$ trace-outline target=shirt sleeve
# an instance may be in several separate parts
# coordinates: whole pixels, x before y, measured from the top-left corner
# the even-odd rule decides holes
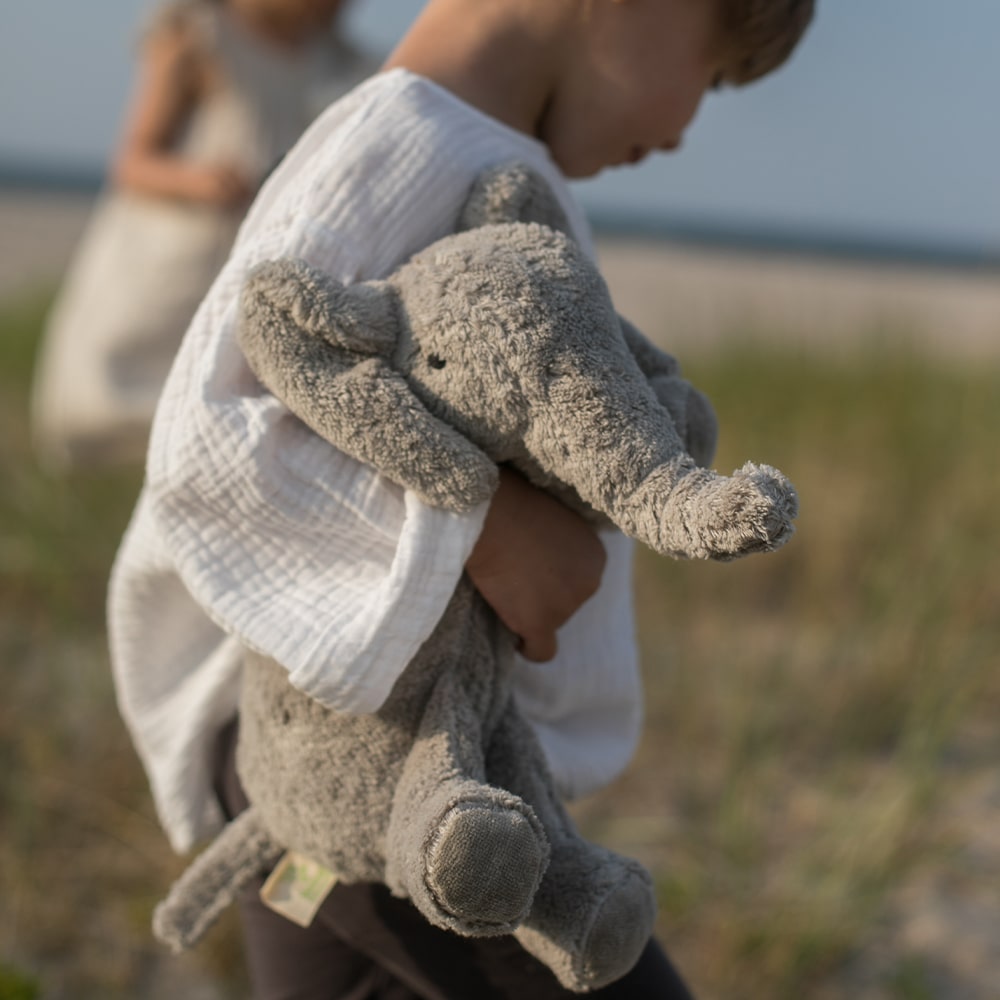
[[[250,269],[261,260],[297,255],[345,282],[384,275],[413,252],[451,229],[470,179],[468,167],[440,168],[440,157],[416,135],[409,141],[356,134],[368,128],[363,110],[334,125],[325,143],[308,134],[300,149],[275,174],[247,222],[231,258],[197,314],[166,385],[154,424],[147,470],[147,490],[152,517],[182,581],[196,602],[224,631],[289,668],[292,683],[332,708],[353,712],[376,711],[404,667],[438,622],[482,526],[487,504],[461,515],[433,508],[316,436],[255,382],[235,341],[239,291]]]

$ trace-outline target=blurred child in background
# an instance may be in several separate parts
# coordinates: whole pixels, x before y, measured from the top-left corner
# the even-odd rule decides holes
[[[263,179],[321,109],[375,69],[377,64],[346,41],[339,28],[345,0],[169,0],[155,10],[143,38],[137,84],[107,187],[97,206],[49,320],[37,369],[33,395],[33,426],[40,458],[52,468],[63,469],[138,460],[143,454],[155,404],[182,335],[230,249],[245,212]]]

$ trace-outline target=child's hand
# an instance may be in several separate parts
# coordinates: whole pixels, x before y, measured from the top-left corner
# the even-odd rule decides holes
[[[505,624],[521,639],[520,651],[525,658],[541,663],[553,659],[557,650],[556,632],[598,588],[607,555],[593,527],[552,497],[533,487],[521,476],[502,467],[499,485],[492,501],[480,536],[465,567],[475,586]]]
[[[185,26],[169,25],[151,35],[143,49],[139,79],[113,166],[113,178],[121,187],[141,194],[233,209],[247,208],[255,192],[256,182],[230,164],[209,165],[197,163],[176,152],[176,143],[200,103],[205,99],[211,67],[207,66],[198,38]]]

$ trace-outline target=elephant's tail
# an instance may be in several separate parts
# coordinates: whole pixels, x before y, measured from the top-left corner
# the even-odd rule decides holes
[[[156,937],[174,951],[179,952],[196,944],[247,883],[264,872],[277,860],[283,848],[275,844],[263,826],[256,810],[250,807],[227,825],[213,842],[188,868],[174,884],[165,900],[156,907],[153,917],[153,930]]]

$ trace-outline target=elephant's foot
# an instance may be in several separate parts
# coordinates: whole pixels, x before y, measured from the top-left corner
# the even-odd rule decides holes
[[[549,967],[564,987],[579,993],[601,988],[625,975],[636,964],[653,931],[657,911],[651,878],[641,864],[584,842],[554,847],[552,859],[528,919],[514,934],[524,948]]]
[[[425,876],[427,887],[441,908],[454,919],[483,928],[509,930],[518,925],[528,914],[547,862],[547,844],[527,812],[486,802],[462,802],[448,812],[427,848],[425,856]]]
[[[527,917],[549,861],[549,847],[546,835],[530,807],[517,797],[499,789],[480,785],[475,793],[451,798],[430,825],[409,824],[407,843],[392,846],[404,848],[387,871],[391,881],[392,869],[398,865],[397,874],[406,892],[431,923],[467,936],[489,936],[510,933]],[[414,842],[418,829],[426,831],[419,846]]]

